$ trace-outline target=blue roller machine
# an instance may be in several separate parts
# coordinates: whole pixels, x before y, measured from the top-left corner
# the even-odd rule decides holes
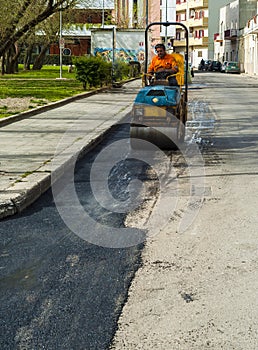
[[[141,143],[137,140],[144,140],[156,145],[162,149],[176,149],[180,148],[180,143],[184,141],[184,126],[187,120],[188,77],[188,47],[189,43],[188,34],[188,30],[184,24],[177,22],[153,22],[146,27],[145,34],[145,65],[143,77],[143,86],[137,95],[133,105],[130,129],[131,144],[133,148],[141,147]],[[163,79],[158,79],[154,76],[150,76],[147,72],[148,68],[148,33],[150,28],[155,25],[162,26],[169,26],[171,25],[184,27],[185,35],[185,43],[186,41],[185,51],[183,56],[178,53],[174,53],[176,59],[181,56],[181,67],[175,77],[177,82],[177,86],[170,86],[169,80],[172,76],[171,75]]]

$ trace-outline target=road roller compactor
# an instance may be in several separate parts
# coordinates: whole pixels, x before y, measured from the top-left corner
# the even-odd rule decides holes
[[[140,148],[147,143],[140,140],[143,140],[155,145],[162,149],[172,150],[180,148],[180,144],[184,141],[185,128],[185,124],[187,120],[187,109],[188,87],[188,30],[184,24],[176,22],[154,22],[147,26],[145,32],[145,65],[142,80],[143,85],[137,95],[133,105],[130,128],[130,136],[132,148]],[[175,74],[161,77],[156,74],[152,75],[148,74],[148,45],[150,28],[155,25],[162,26],[170,26],[183,27],[185,34],[185,48],[184,53],[172,53],[177,64],[179,71]]]

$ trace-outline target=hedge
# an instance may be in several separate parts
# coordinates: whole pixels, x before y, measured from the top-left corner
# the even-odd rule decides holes
[[[99,57],[90,56],[78,57],[73,60],[73,64],[75,65],[76,69],[76,79],[82,83],[84,89],[106,85],[108,85],[113,82],[124,80],[136,75],[135,70],[130,64],[120,61],[116,61],[113,67],[111,62],[108,62]]]

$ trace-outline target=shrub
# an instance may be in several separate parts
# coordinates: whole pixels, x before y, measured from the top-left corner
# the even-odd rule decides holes
[[[115,81],[120,81],[126,79],[128,79],[130,75],[130,68],[129,64],[121,61],[116,61],[114,65],[114,69],[113,76]]]
[[[113,73],[112,70],[112,63],[107,61],[100,57],[90,56],[76,57],[73,62],[76,68],[76,79],[82,83],[84,89],[93,87],[97,87],[110,84],[113,82],[119,81],[127,79],[132,76],[134,77],[140,74],[140,71],[131,65],[125,62],[120,61],[116,61],[113,67]]]
[[[76,79],[82,83],[84,89],[94,87],[103,86],[104,84],[108,84],[111,80],[111,70],[112,66],[111,63],[104,61],[100,58],[89,56],[77,58],[74,61],[76,69]]]

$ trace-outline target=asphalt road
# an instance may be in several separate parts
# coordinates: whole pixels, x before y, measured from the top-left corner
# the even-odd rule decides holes
[[[141,262],[141,244],[123,249],[101,247],[88,243],[73,233],[64,223],[58,212],[51,189],[21,214],[0,221],[1,249],[0,291],[1,307],[0,311],[1,327],[0,350],[27,349],[90,349],[103,350],[107,348],[115,331],[118,317],[122,307],[127,297],[127,292],[134,274]],[[75,187],[83,207],[95,221],[96,225],[94,232],[98,232],[98,224],[101,223],[112,228],[123,228],[124,213],[113,213],[101,207],[95,199],[91,191],[89,173],[92,163],[100,151],[117,135],[113,132],[106,140],[84,158],[77,163],[75,173]],[[133,167],[127,164],[113,171],[111,185],[113,193],[118,197],[124,196],[125,179],[118,186],[119,179],[124,178],[124,174],[133,169],[134,174],[138,171],[144,175],[144,165],[134,163]],[[128,125],[121,125],[117,131],[122,138],[129,133]],[[59,179],[63,190],[63,180]]]
[[[257,261],[258,241],[257,236],[258,176],[258,102],[257,98],[258,80],[250,77],[207,72],[195,74],[194,80],[195,86],[189,94],[190,107],[197,119],[201,119],[207,114],[215,119],[215,127],[210,136],[196,139],[201,144],[204,172],[199,176],[192,176],[187,171],[188,166],[178,166],[181,162],[172,164],[174,168],[179,171],[177,205],[166,225],[156,236],[146,242],[142,254],[142,263],[130,287],[129,296],[118,322],[118,330],[113,341],[112,350],[169,350],[203,350],[212,349],[257,350],[258,338],[258,305],[257,300],[258,276]],[[204,179],[204,194],[199,203],[191,197],[188,184],[191,179],[198,180]],[[197,214],[190,226],[183,232],[179,230],[187,218],[186,209],[189,202],[191,211]],[[166,186],[167,191],[173,193],[173,181]],[[160,206],[160,213],[165,210],[166,206]],[[137,220],[136,216],[130,224],[134,225]]]
[[[173,239],[178,241],[177,249],[182,248],[182,256],[189,250],[189,262],[194,251],[187,236],[170,237],[171,232],[176,232],[173,225],[179,217],[177,212],[165,229],[165,236],[153,250],[145,252],[145,258],[150,259],[150,263],[142,259],[143,243],[126,248],[104,247],[92,244],[74,234],[65,224],[57,208],[58,200],[50,190],[21,214],[0,221],[1,247],[0,293],[1,305],[0,313],[1,325],[1,349],[62,349],[104,350],[108,348],[117,328],[117,322],[123,306],[128,304],[129,310],[120,321],[120,329],[115,342],[116,349],[121,349],[125,337],[133,350],[144,341],[143,348],[150,349],[156,344],[163,344],[159,349],[169,349],[165,333],[160,332],[164,338],[157,342],[158,333],[157,310],[154,306],[156,300],[161,302],[163,310],[161,319],[165,319],[167,325],[177,324],[175,319],[171,320],[173,314],[188,318],[188,311],[183,308],[174,313],[165,311],[172,299],[178,302],[175,288],[177,274],[173,274],[172,289],[165,296],[155,295],[164,281],[169,284],[169,280],[165,273],[152,271],[148,272],[146,282],[144,269],[138,276],[135,283],[146,285],[151,278],[158,289],[149,289],[151,297],[146,296],[147,307],[150,311],[147,323],[143,322],[146,307],[145,300],[141,300],[141,290],[134,290],[127,304],[128,290],[137,270],[143,265],[152,266],[151,261],[162,264],[165,255],[173,254],[173,259],[180,253],[174,250]],[[218,75],[220,73],[204,73],[195,76],[196,88],[194,95],[197,100],[210,103],[218,116],[224,117],[225,103],[221,100],[223,96],[228,102],[222,126],[231,132],[225,138],[222,129],[212,140],[220,161],[215,156],[212,147],[204,148],[203,156],[209,171],[219,169],[223,163],[231,159],[231,154],[238,154],[236,162],[229,168],[237,174],[239,161],[247,175],[253,169],[255,158],[250,156],[245,160],[246,149],[251,149],[257,136],[249,124],[245,127],[248,116],[241,120],[241,115],[256,95],[257,85],[253,86],[252,79],[240,84],[241,77]],[[123,211],[106,209],[98,203],[90,185],[91,179],[89,173],[96,158],[115,139],[128,141],[128,125],[123,125],[93,151],[77,163],[74,177],[76,191],[81,205],[96,224],[94,229],[84,221],[78,220],[79,230],[90,231],[93,243],[95,234],[103,224],[112,231],[117,229],[123,231],[125,216]],[[113,195],[121,201],[126,200],[128,196],[126,188],[131,179],[155,180],[144,162],[135,161],[132,156],[127,162],[121,162],[112,168],[109,186]],[[70,183],[61,178],[56,187],[61,193],[70,188]],[[235,124],[227,115],[232,108],[230,101],[239,107],[233,109],[238,118]],[[68,190],[67,203],[67,213],[73,209]],[[184,277],[184,268],[178,270],[179,285]],[[184,164],[176,164],[171,161],[179,175]],[[110,163],[108,158],[97,161],[101,169],[101,165]],[[257,110],[253,105],[249,118],[251,122]],[[249,98],[240,100],[239,91],[248,94]],[[105,203],[108,199],[100,188],[101,199]],[[189,284],[199,280],[194,275]],[[205,94],[208,90],[211,95],[205,100]],[[187,289],[184,295],[193,295]],[[203,222],[209,222],[207,214]],[[201,261],[201,271],[205,261]],[[207,258],[203,253],[200,258]],[[169,332],[169,339],[174,343]],[[152,258],[153,251],[157,256]],[[138,309],[142,317],[138,317]]]

